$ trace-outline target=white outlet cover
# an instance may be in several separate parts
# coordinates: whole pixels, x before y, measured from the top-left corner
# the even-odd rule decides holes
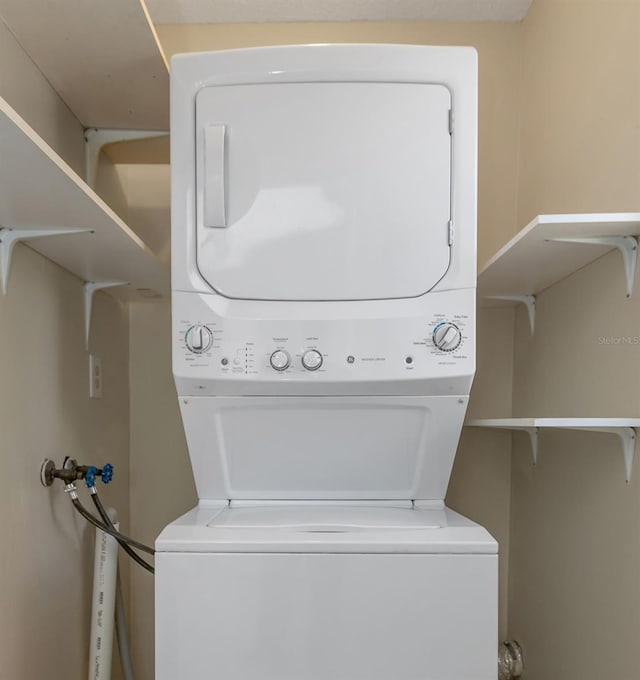
[[[102,371],[101,360],[99,356],[91,354],[89,358],[89,369],[90,375],[89,394],[90,398],[98,399],[102,398],[103,376]]]

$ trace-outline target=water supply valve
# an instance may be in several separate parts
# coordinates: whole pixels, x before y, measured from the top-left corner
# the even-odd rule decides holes
[[[114,469],[113,465],[108,463],[101,468],[94,466],[80,466],[73,458],[66,458],[62,468],[57,469],[55,463],[46,458],[41,467],[40,476],[41,481],[44,486],[50,486],[54,483],[55,479],[59,479],[68,484],[83,479],[88,488],[95,487],[96,479],[99,476],[104,484],[110,483],[113,479]]]

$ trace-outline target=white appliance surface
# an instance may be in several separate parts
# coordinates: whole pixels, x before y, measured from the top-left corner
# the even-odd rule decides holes
[[[298,504],[293,508],[283,504],[275,503],[266,507],[255,504],[247,506],[230,506],[217,512],[206,525],[211,528],[223,530],[237,530],[239,535],[243,530],[258,531],[265,529],[273,529],[306,533],[339,533],[399,530],[422,530],[440,528],[446,520],[441,510],[415,510],[411,506],[352,504]]]
[[[451,217],[449,112],[452,105],[450,91],[442,84],[341,82],[297,83],[210,86],[199,91],[196,99],[197,197],[197,266],[204,279],[219,293],[231,298],[287,300],[350,300],[416,297],[430,290],[446,273],[450,256],[448,227]]]
[[[173,56],[171,64],[172,290],[218,293],[235,298],[337,300],[405,297],[424,294],[428,290],[476,288],[477,55],[474,49],[401,45],[313,45],[234,50]]]
[[[172,59],[172,246],[173,370],[200,499],[440,499],[444,498],[475,367],[477,59],[474,49],[396,45],[317,45],[264,48],[184,55]]]
[[[156,541],[157,552],[222,553],[261,552],[310,553],[497,554],[497,543],[485,529],[446,507],[440,502],[427,502],[422,506],[408,501],[338,502],[241,502],[229,504],[203,501],[195,508],[165,528]]]
[[[464,289],[431,294],[408,300],[367,301],[332,303],[241,301],[229,301],[221,296],[173,292],[174,316],[173,368],[179,395],[183,396],[244,395],[434,395],[468,395],[475,366],[475,289]],[[443,351],[434,345],[433,335],[438,326],[450,322],[460,331],[460,343],[450,351]],[[322,361],[315,370],[307,370],[302,362],[307,352],[317,352]],[[204,344],[200,351],[193,353],[188,344],[195,328],[200,328]],[[288,357],[288,364],[275,371],[271,361],[276,352]]]
[[[376,397],[249,397],[192,397],[179,399],[199,499],[335,499],[352,500],[389,499],[442,499],[445,495],[467,404],[467,397]]]
[[[400,506],[374,507],[260,507],[223,508],[212,503],[202,505],[168,527],[158,540],[156,594],[157,635],[156,654],[157,680],[174,680],[178,677],[279,680],[495,680],[497,672],[497,547],[486,531],[447,509],[432,507],[423,511]],[[337,508],[344,512],[345,523],[332,519]],[[232,528],[225,525],[234,513],[239,515]],[[399,518],[416,513],[419,527],[412,520]],[[430,527],[443,521],[447,526]],[[345,533],[334,533],[339,525]]]
[[[497,673],[497,544],[486,530],[443,506],[475,367],[477,59],[474,49],[396,45],[313,45],[237,50],[174,56],[171,67],[173,369],[200,505],[165,528],[156,541],[156,680],[224,678],[228,680],[495,680]]]

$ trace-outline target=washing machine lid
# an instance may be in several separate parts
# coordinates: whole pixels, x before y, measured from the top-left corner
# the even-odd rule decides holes
[[[437,83],[341,81],[279,82],[211,86],[200,89],[196,101],[197,195],[197,265],[201,275],[215,291],[230,298],[276,300],[360,300],[416,297],[430,290],[446,273],[450,260],[451,179],[450,90]]]

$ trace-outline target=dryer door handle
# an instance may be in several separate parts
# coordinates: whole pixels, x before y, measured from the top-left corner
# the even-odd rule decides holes
[[[225,198],[226,194],[225,169],[226,124],[216,124],[205,126],[204,134],[204,227],[227,227]]]

